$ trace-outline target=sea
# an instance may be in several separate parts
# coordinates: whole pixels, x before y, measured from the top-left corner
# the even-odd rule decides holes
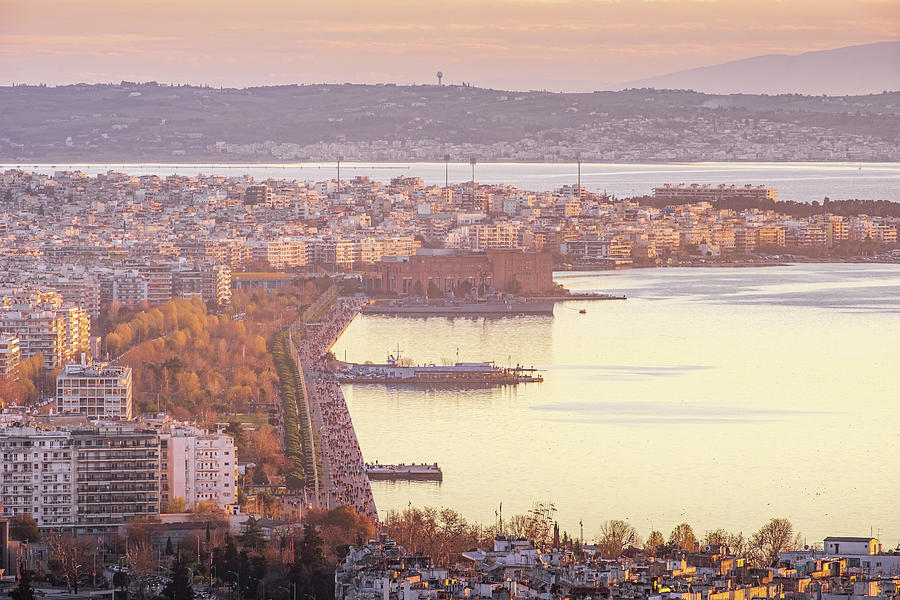
[[[553,317],[415,319],[358,315],[333,349],[339,359],[380,362],[397,349],[417,363],[484,361],[540,368],[544,382],[486,389],[422,389],[353,384],[343,387],[365,460],[386,463],[439,463],[444,482],[373,482],[373,489],[380,516],[411,506],[450,507],[485,526],[529,509],[536,502],[552,503],[561,529],[592,540],[606,519],[627,519],[646,538],[654,528],[666,534],[678,523],[689,522],[698,535],[719,527],[749,535],[773,517],[787,517],[810,545],[829,535],[878,536],[887,549],[900,542],[900,264],[806,264],[756,268],[670,268],[601,272],[559,272],[554,279],[571,290],[627,295],[625,301],[571,301],[557,304]]]
[[[606,164],[584,163],[581,168],[581,182],[586,189],[595,193],[607,193],[619,198],[652,194],[653,188],[667,183],[747,185],[762,185],[777,188],[780,200],[803,202],[854,199],[900,201],[900,163],[800,162],[711,162],[705,163],[629,164]],[[92,175],[113,170],[137,175],[210,174],[239,177],[250,175],[257,179],[289,179],[303,181],[319,181],[336,178],[337,163],[219,164],[115,164],[111,163],[71,164],[17,164],[0,164],[0,172],[14,168],[49,174],[59,170],[76,170]],[[552,163],[478,163],[475,168],[475,180],[482,184],[509,184],[522,190],[551,191],[577,182],[576,164]],[[471,181],[471,166],[466,163],[391,163],[341,162],[341,179],[348,180],[361,175],[384,183],[397,176],[420,177],[429,185]]]

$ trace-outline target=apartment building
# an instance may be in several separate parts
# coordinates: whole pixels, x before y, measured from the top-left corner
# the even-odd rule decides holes
[[[94,533],[114,531],[120,525],[139,517],[159,515],[159,437],[154,430],[138,425],[107,425],[71,428],[72,451],[74,458],[76,523],[78,533]]]
[[[137,270],[114,270],[102,274],[100,285],[101,303],[106,306],[115,302],[128,306],[137,304],[149,300],[149,287],[147,282]]]
[[[244,193],[245,204],[249,205],[266,204],[272,202],[272,190],[267,184],[263,184],[257,185],[248,186]]]
[[[83,308],[64,305],[61,297],[57,292],[36,290],[19,289],[15,290],[0,291],[0,332],[13,335],[18,338],[21,358],[29,358],[39,353],[43,354],[46,368],[53,369],[75,359],[79,353],[89,351],[90,317]]]
[[[496,249],[510,249],[517,248],[519,244],[519,226],[506,223],[498,223],[495,225],[485,225],[479,224],[474,227],[474,234],[472,242],[472,250]]]
[[[165,303],[172,298],[172,268],[171,264],[155,262],[151,261],[137,266],[137,270],[141,277],[146,281],[147,287],[147,300],[153,305]]]
[[[777,189],[761,186],[744,185],[746,186],[697,184],[686,185],[682,184],[666,184],[662,187],[654,188],[653,192],[654,198],[665,200],[676,200],[696,202],[704,201],[709,202],[725,199],[740,199],[777,201]]]
[[[221,430],[211,433],[196,427],[176,422],[155,422],[160,440],[160,506],[163,511],[170,499],[183,498],[188,509],[193,509],[201,502],[212,502],[221,507],[233,505],[236,501],[237,452],[233,437]]]
[[[0,457],[2,461],[0,472],[0,516],[12,516],[18,513],[28,513],[37,520],[39,527],[58,528],[73,527],[76,521],[76,512],[74,491],[76,478],[71,436],[68,431],[42,431],[26,427],[2,427],[0,431]]]
[[[250,244],[252,260],[268,262],[273,268],[279,269],[287,267],[305,266],[308,262],[308,255],[307,244],[304,240],[285,239],[281,240],[256,241]]]
[[[0,334],[0,379],[16,379],[18,376],[18,367],[21,357],[21,351],[19,345],[19,340],[15,335],[7,334]]]
[[[95,363],[91,364],[67,364],[59,373],[56,380],[57,388],[56,401],[59,414],[74,414],[83,415],[93,419],[130,420],[133,415],[133,384],[131,367],[111,365],[107,363]]]
[[[231,270],[228,266],[215,264],[210,262],[206,262],[177,268],[172,271],[172,292],[173,298],[189,299],[196,297],[200,298],[205,302],[212,302],[219,305],[228,304],[231,299]]]

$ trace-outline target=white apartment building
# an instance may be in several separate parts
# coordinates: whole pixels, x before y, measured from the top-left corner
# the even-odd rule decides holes
[[[43,430],[31,427],[13,426],[0,427],[0,490],[1,516],[10,517],[19,513],[31,514],[41,528],[70,530],[79,533],[110,533],[134,518],[158,514],[159,440],[155,431],[132,425],[106,425],[65,427]]]
[[[57,376],[57,392],[56,397],[57,411],[62,414],[74,414],[83,415],[93,419],[130,420],[133,415],[133,392],[132,369],[126,366],[114,366],[107,363],[95,363],[91,364],[67,364]]]
[[[0,431],[0,499],[1,515],[10,517],[18,513],[28,513],[36,519],[39,527],[72,527],[75,523],[76,511],[74,494],[75,476],[71,434],[67,431],[42,431],[26,427],[2,427]]]
[[[186,424],[171,422],[159,422],[154,424],[159,432],[160,442],[160,506],[163,511],[170,499],[183,498],[187,509],[193,509],[202,501],[213,502],[222,508],[236,503],[237,452],[233,437],[220,430],[213,434]]]

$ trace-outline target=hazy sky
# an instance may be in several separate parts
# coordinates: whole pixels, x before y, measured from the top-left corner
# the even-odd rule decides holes
[[[593,90],[608,84],[768,53],[793,53],[900,39],[900,0],[504,0],[331,0],[326,2],[293,0],[0,0],[0,85],[23,82],[52,84],[130,80],[238,86],[283,83],[340,82],[431,83],[439,69],[445,73],[445,83],[470,82],[478,86],[510,89]]]

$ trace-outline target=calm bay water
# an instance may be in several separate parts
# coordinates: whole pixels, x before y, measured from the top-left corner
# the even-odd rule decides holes
[[[603,519],[626,518],[646,537],[652,527],[666,533],[685,520],[699,533],[719,527],[751,533],[773,516],[788,516],[811,543],[829,535],[879,535],[886,547],[900,543],[900,409],[900,265],[806,264],[771,268],[692,268],[557,274],[556,279],[571,289],[627,294],[629,300],[557,304],[554,316],[505,319],[403,319],[375,316],[358,316],[335,346],[335,354],[352,361],[381,360],[397,345],[416,361],[481,360],[534,365],[544,369],[545,383],[484,390],[424,390],[348,384],[344,389],[365,458],[385,462],[439,462],[444,472],[444,484],[375,482],[373,488],[380,513],[409,506],[449,506],[482,523],[493,523],[500,501],[505,515],[526,511],[537,499],[555,502],[561,527],[576,535],[582,518],[586,538],[595,536]]]
[[[582,164],[582,183],[589,191],[610,193],[620,198],[652,193],[652,188],[667,183],[754,184],[778,188],[780,199],[803,202],[821,201],[826,195],[832,199],[865,199],[900,201],[900,163],[751,163],[717,163],[651,164]],[[10,168],[19,168],[51,174],[56,170],[77,170],[93,175],[112,169],[136,175],[153,174],[164,176],[172,174],[195,175],[200,173],[239,177],[248,174],[258,179],[272,178],[320,181],[336,177],[336,163],[248,164],[36,164],[0,164],[0,171]],[[576,167],[572,164],[544,163],[481,163],[476,166],[476,181],[487,184],[509,184],[525,190],[548,191],[576,182]],[[346,180],[362,175],[385,182],[399,175],[422,177],[428,185],[444,185],[446,166],[442,163],[373,163],[343,162],[340,175]],[[451,182],[469,181],[472,175],[468,162],[449,164],[449,178]]]

